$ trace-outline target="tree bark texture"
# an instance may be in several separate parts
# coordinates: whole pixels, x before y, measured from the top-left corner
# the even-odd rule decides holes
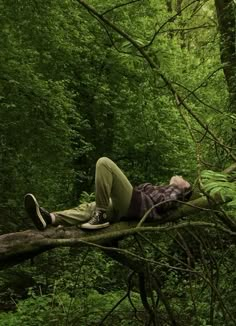
[[[221,61],[223,65],[223,69],[224,73],[230,96],[230,109],[232,113],[236,113],[236,42],[235,13],[235,5],[233,0],[215,0],[215,4],[217,16],[220,35],[220,41]]]
[[[159,221],[151,223],[146,223],[142,226],[137,227],[138,221],[125,221],[113,224],[108,228],[95,231],[86,231],[73,227],[56,228],[52,227],[42,232],[34,230],[28,230],[14,233],[6,234],[0,236],[0,270],[15,265],[46,251],[58,247],[65,246],[70,247],[74,246],[79,247],[94,244],[102,245],[107,244],[114,240],[118,240],[128,236],[142,232],[166,232],[174,228],[197,227],[207,227],[219,229],[234,237],[236,236],[236,223],[231,219],[225,216],[219,216],[219,220],[214,224],[201,221],[191,223],[186,221],[173,225],[161,226]],[[178,220],[183,217],[188,218],[192,215],[196,214],[200,214],[201,210],[209,207],[209,200],[205,197],[201,197],[192,201],[187,205],[181,205],[178,209],[174,210],[167,216],[163,218],[162,223],[173,222]],[[218,204],[222,202],[222,198],[216,198]]]

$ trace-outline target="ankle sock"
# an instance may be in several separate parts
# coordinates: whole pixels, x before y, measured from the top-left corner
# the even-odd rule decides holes
[[[56,217],[54,213],[50,213],[51,220],[51,224],[54,225],[56,222]]]

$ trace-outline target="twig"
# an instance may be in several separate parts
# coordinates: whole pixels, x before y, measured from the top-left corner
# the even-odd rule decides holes
[[[201,26],[197,26],[186,28],[176,28],[165,30],[161,32],[159,32],[160,34],[169,33],[177,32],[190,31],[200,29],[215,27],[216,26],[210,25],[199,25]]]
[[[146,237],[143,234],[139,233],[139,236],[142,238],[148,243],[156,250],[157,250],[164,256],[172,260],[174,260],[180,264],[184,266],[189,268],[189,264],[188,266],[187,264],[176,257],[167,253],[162,251],[162,250]]]
[[[177,323],[174,314],[168,301],[166,297],[163,293],[161,287],[161,283],[157,273],[156,273],[153,277],[155,281],[158,295],[163,303],[163,304],[165,307],[166,311],[168,315],[172,326],[177,326]]]
[[[204,134],[204,138],[206,138],[211,141],[217,144],[219,144],[216,140],[209,136],[210,135],[205,134],[205,131],[202,131],[198,129],[194,128],[192,128],[192,130],[202,135],[203,136]],[[236,150],[236,147],[231,146],[227,145],[224,145],[226,149],[227,148],[229,150]],[[209,129],[208,126],[206,127],[207,131]],[[201,141],[197,141],[198,143]]]
[[[140,296],[142,303],[145,309],[149,315],[150,318],[149,323],[152,322],[153,322],[153,325],[158,326],[156,322],[156,319],[154,311],[149,304],[147,299],[146,286],[145,278],[145,274],[140,272],[141,273],[138,273],[139,284]]]
[[[213,110],[218,113],[222,114],[226,114],[225,112],[221,111],[218,109],[210,105],[198,97],[195,92],[199,89],[199,87],[195,88],[197,89],[191,90],[185,86],[175,81],[172,81],[172,83],[184,89],[190,93],[187,96],[193,95],[197,100],[199,102],[205,106]]]
[[[197,12],[204,6],[207,1],[208,3],[208,0],[206,0],[201,3],[199,2],[197,3],[195,8],[194,8],[192,13],[190,17],[189,18],[190,21],[194,16],[194,14],[195,16]]]
[[[110,12],[114,10],[122,7],[125,6],[138,2],[142,1],[144,0],[135,0],[125,3],[120,4],[109,9],[102,13],[100,14],[103,16]]]
[[[109,26],[114,30],[120,35],[127,40],[132,44],[149,64],[151,68],[155,70],[163,80],[166,84],[169,90],[172,94],[177,100],[177,104],[183,106],[186,110],[194,119],[205,131],[206,127],[204,123],[192,110],[182,99],[175,89],[170,81],[165,77],[163,73],[160,72],[158,66],[148,54],[145,50],[145,48],[140,46],[131,36],[122,30],[117,26],[105,17],[100,14],[95,8],[88,4],[83,0],[77,0],[80,4],[84,6],[88,11],[92,13],[96,16],[102,21]],[[224,144],[212,131],[208,130],[208,132],[212,137],[233,160],[236,161],[236,156],[227,148],[226,148]],[[186,7],[191,5],[198,0],[195,0],[189,4],[181,10],[187,9]]]
[[[128,291],[116,304],[112,307],[110,311],[108,311],[104,318],[101,321],[98,325],[99,326],[103,325],[103,324],[106,320],[119,305],[128,297]]]
[[[84,257],[83,255],[82,261],[80,265],[79,269],[76,274],[76,280],[74,284],[73,291],[75,294],[77,284],[78,282],[81,271],[87,257],[89,252],[88,249],[85,252]],[[69,306],[66,313],[66,324],[64,325],[68,325],[70,312],[72,304],[73,300],[74,302],[74,297],[72,292],[72,295],[70,299]]]
[[[103,24],[105,23],[95,15],[92,13],[90,14],[101,24],[105,31],[110,41],[112,46],[114,47],[117,52],[123,54],[127,55],[131,55],[131,53],[129,52],[123,51],[118,48],[115,43],[106,25],[107,24]],[[133,54],[132,52],[132,56],[134,56],[141,57],[141,56],[137,54]],[[139,1],[141,0],[137,0]]]
[[[137,312],[137,310],[133,303],[132,299],[130,295],[131,289],[131,282],[133,275],[134,277],[135,272],[133,270],[128,276],[128,291],[127,289],[128,297],[129,301],[132,307],[133,307],[134,313],[135,318],[140,322],[142,322],[142,320],[138,317]]]
[[[207,275],[208,275],[208,278],[205,278],[205,279],[217,296],[221,305],[222,311],[224,315],[225,321],[227,321],[226,317],[226,313],[234,323],[235,326],[236,324],[235,320],[231,313],[227,308],[225,305],[223,300],[217,288],[214,283],[211,282],[210,277],[209,271],[206,263],[204,254],[202,246],[203,246],[202,239],[194,233],[192,233],[192,234],[195,239],[199,244],[199,246],[201,254],[201,259]]]
[[[156,265],[168,268],[175,270],[187,272],[191,272],[195,274],[199,274],[200,273],[191,269],[186,269],[168,265],[170,264],[165,264],[154,260],[145,258],[135,254],[129,251],[124,249],[120,249],[113,247],[108,247],[96,244],[86,241],[81,241],[86,245],[101,249],[104,251],[113,251],[124,254],[127,256],[129,256],[142,261],[145,263],[149,263],[153,265]]]
[[[160,207],[162,205],[167,203],[174,202],[178,203],[191,207],[204,211],[212,211],[220,213],[222,211],[211,209],[213,208],[204,208],[191,204],[188,202],[186,202],[174,199],[169,199],[164,201],[163,201],[152,206],[144,215],[137,225],[137,229],[139,227],[144,223],[148,216],[154,208]]]
[[[220,70],[223,69],[223,66],[219,66],[221,67],[217,67],[214,71],[209,74],[207,78],[206,78],[192,91],[184,98],[181,100],[184,101],[191,95],[196,92],[199,88],[204,87],[208,86],[207,85],[207,81],[215,74]]]
[[[153,324],[159,326],[159,320],[156,309],[156,303],[153,295],[152,286],[152,275],[150,269],[150,264],[147,263],[146,266],[146,271],[147,272],[143,273],[144,278],[144,282],[145,292],[146,294],[146,284],[145,279],[146,277],[149,284],[149,288],[152,304],[152,308],[150,307],[152,311],[152,314],[150,314],[150,320],[153,319]],[[143,257],[145,258],[146,256],[141,243],[137,236],[135,237],[141,252],[142,256]]]
[[[181,15],[181,13],[189,7],[193,5],[195,3],[200,1],[198,0],[194,0],[188,4],[184,7],[177,13],[166,20],[158,29],[153,35],[150,41],[144,46],[142,47],[145,49],[152,45],[156,37],[160,32],[169,22],[173,22],[177,17]]]

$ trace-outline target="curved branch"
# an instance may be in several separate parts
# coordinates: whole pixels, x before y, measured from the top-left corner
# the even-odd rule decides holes
[[[211,77],[215,75],[216,73],[222,69],[223,69],[223,66],[219,66],[221,67],[218,67],[205,78],[196,88],[189,93],[186,97],[181,100],[184,101],[188,98],[188,97],[194,93],[199,89],[202,87],[206,87],[207,85],[207,81],[211,79]]]
[[[101,14],[103,16],[112,11],[119,8],[132,4],[138,2],[143,1],[141,0],[132,0],[132,1],[125,3],[120,4],[113,7],[107,10]]]
[[[161,220],[150,223],[145,223],[145,226],[137,227],[137,221],[123,221],[113,224],[109,228],[91,232],[82,230],[74,227],[56,228],[49,228],[43,232],[31,230],[1,235],[0,238],[0,270],[15,265],[34,256],[51,249],[62,246],[88,246],[88,244],[103,244],[142,232],[165,232],[177,229],[196,227],[213,228],[227,234],[234,239],[236,239],[236,223],[224,213],[219,213],[219,220],[214,223],[208,223],[200,221],[196,222],[183,222],[179,224],[169,226],[160,226],[160,224],[177,221],[182,218],[189,217],[197,213],[199,209],[204,210],[211,208],[207,197],[200,197],[179,207],[176,209],[168,212]],[[224,203],[224,200],[217,194],[214,195],[214,207]],[[236,162],[222,172],[226,173],[230,173],[236,169]],[[214,208],[213,211],[217,212]]]
[[[195,114],[189,106],[183,100],[180,94],[178,94],[172,83],[166,78],[164,74],[159,71],[159,67],[149,55],[146,51],[144,47],[140,46],[132,37],[117,26],[105,17],[100,14],[95,8],[83,0],[77,0],[79,3],[95,16],[99,18],[102,22],[106,24],[124,38],[130,42],[134,47],[143,57],[148,63],[152,69],[156,71],[161,78],[163,80],[175,99],[177,106],[183,106],[185,109],[201,127],[205,130],[207,129],[204,122],[199,118],[197,114]],[[236,157],[224,144],[212,131],[208,129],[209,134],[222,148],[236,163]],[[195,0],[191,3],[198,1],[199,0]]]
[[[174,21],[177,17],[181,15],[181,13],[189,7],[193,5],[193,4],[197,2],[199,3],[199,0],[194,0],[188,4],[179,11],[174,15],[172,16],[161,25],[157,31],[156,30],[152,37],[150,41],[143,47],[146,48],[147,48],[151,46],[154,41],[156,37],[165,26],[169,23]]]
[[[155,322],[155,314],[153,310],[149,304],[148,302],[146,289],[145,274],[143,271],[142,273],[138,273],[139,287],[140,293],[140,297],[143,305],[145,309],[149,315],[150,319],[150,323],[151,321],[153,322],[155,326],[157,326]]]
[[[172,83],[186,90],[188,93],[184,99],[185,100],[192,95],[193,96],[197,99],[197,101],[204,105],[205,106],[213,110],[218,113],[222,114],[226,114],[226,113],[218,109],[207,103],[200,98],[199,97],[195,92],[201,87],[202,87],[202,83],[201,85],[196,87],[195,89],[191,90],[187,87],[186,86],[175,81],[172,82]]]
[[[153,223],[148,223],[146,227],[136,227],[136,223],[124,222],[114,224],[107,229],[91,233],[72,228],[62,228],[59,230],[52,228],[42,232],[30,230],[16,233],[7,234],[0,236],[0,269],[3,269],[12,266],[41,253],[57,247],[70,247],[74,246],[78,247],[91,246],[95,246],[107,251],[123,251],[120,249],[101,246],[101,244],[105,244],[112,240],[125,237],[142,232],[165,232],[177,229],[188,228],[195,228],[200,227],[217,229],[227,234],[236,240],[236,232],[230,230],[218,224],[202,222],[185,222],[172,226],[163,227],[159,226],[153,226]],[[178,268],[178,270],[185,270],[182,268]]]
[[[113,307],[109,310],[105,316],[98,325],[98,326],[102,326],[103,324],[106,320],[119,305],[128,297],[128,291]]]

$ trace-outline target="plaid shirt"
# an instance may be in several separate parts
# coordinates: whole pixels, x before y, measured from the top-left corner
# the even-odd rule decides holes
[[[182,189],[175,185],[174,184],[165,186],[156,186],[149,183],[145,183],[135,187],[134,187],[130,205],[127,218],[135,219],[142,218],[147,211],[156,204],[160,204],[158,206],[152,209],[148,216],[147,220],[157,220],[162,218],[162,214],[171,209],[175,208],[179,205],[175,200],[185,201],[189,199],[191,195],[191,188],[186,189]]]

